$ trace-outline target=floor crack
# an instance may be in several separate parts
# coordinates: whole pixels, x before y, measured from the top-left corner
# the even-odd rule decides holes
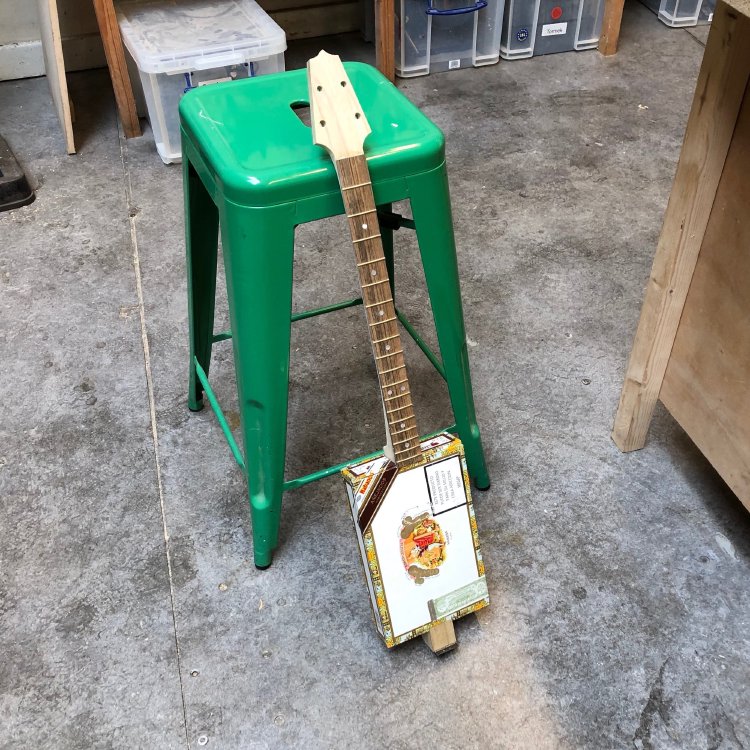
[[[177,629],[175,595],[169,534],[165,507],[154,390],[142,282],[136,225],[136,219],[139,212],[133,203],[132,184],[127,155],[128,149],[121,123],[118,123],[121,160],[125,177],[125,189],[128,211],[137,300],[137,308],[139,314],[151,432],[154,452],[157,488],[160,507],[169,585],[170,600],[180,693],[186,746],[189,750],[190,745],[179,639]]]
[[[669,711],[671,701],[665,700],[663,686],[664,672],[670,657],[666,657],[659,670],[658,675],[650,690],[648,699],[641,713],[639,725],[632,738],[632,743],[636,750],[655,750],[651,738],[651,734],[655,718],[658,715],[666,726],[669,720]]]

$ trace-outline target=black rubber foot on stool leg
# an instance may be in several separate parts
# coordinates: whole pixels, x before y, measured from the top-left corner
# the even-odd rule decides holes
[[[256,562],[255,566],[257,570],[266,570],[271,567],[271,563],[269,563],[266,565],[258,565]]]
[[[480,487],[476,485],[475,484],[475,489],[476,489],[481,492],[485,492],[491,488],[491,482],[484,487]]]

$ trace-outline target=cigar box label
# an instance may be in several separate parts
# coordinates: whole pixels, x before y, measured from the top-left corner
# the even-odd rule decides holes
[[[485,577],[483,576],[454,591],[429,601],[428,606],[432,619],[437,620],[444,618],[452,613],[463,609],[486,599],[489,595]]]
[[[387,646],[391,647],[425,632],[438,620],[463,616],[487,605],[489,601],[463,449],[460,441],[446,432],[422,442],[424,463],[408,469],[393,472],[394,465],[382,455],[343,470],[377,628]]]

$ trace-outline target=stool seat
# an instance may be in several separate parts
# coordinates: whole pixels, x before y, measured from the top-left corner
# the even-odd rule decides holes
[[[188,93],[179,103],[183,134],[194,146],[216,177],[216,190],[226,199],[246,207],[263,207],[331,193],[338,194],[339,188],[334,166],[324,148],[313,144],[310,130],[295,113],[294,107],[309,105],[306,69],[235,81],[217,86],[202,86]],[[393,180],[438,168],[444,161],[444,139],[441,131],[375,69],[362,63],[345,63],[346,71],[357,93],[372,131],[365,144],[373,185],[384,179]]]

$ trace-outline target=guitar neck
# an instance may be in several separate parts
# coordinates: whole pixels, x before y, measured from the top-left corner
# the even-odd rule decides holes
[[[404,355],[379,227],[368,167],[364,154],[335,161],[353,244],[364,306],[386,417],[387,425],[397,466],[403,467],[414,463],[420,459],[419,434],[416,423]]]

